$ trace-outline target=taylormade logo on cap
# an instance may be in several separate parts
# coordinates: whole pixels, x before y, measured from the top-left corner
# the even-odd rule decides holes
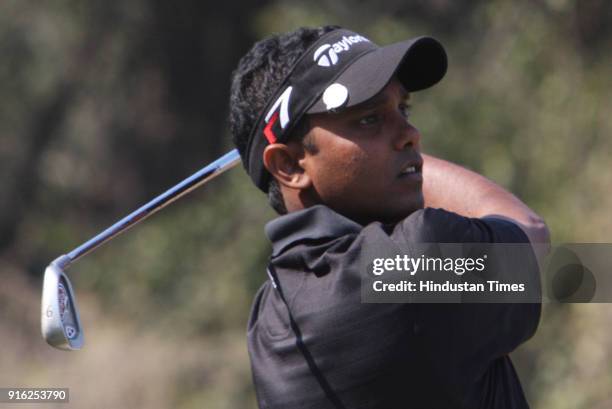
[[[360,35],[356,35],[352,36],[343,36],[341,40],[332,44],[325,44],[321,46],[314,52],[313,59],[319,66],[328,67],[334,65],[338,62],[338,54],[350,50],[351,46],[354,44],[370,40]]]

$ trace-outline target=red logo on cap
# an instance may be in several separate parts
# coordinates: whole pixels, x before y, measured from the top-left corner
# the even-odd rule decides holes
[[[279,111],[275,112],[270,120],[265,127],[263,131],[264,135],[270,144],[276,143],[277,139],[272,130],[272,128],[278,119],[279,115]]]

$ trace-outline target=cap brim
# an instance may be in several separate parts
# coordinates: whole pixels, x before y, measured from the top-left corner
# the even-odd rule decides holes
[[[440,81],[445,75],[447,68],[447,57],[443,46],[436,40],[430,37],[421,37],[379,48],[360,57],[333,81],[344,86],[348,89],[348,100],[344,106],[348,107],[356,105],[366,101],[380,92],[389,82],[395,74],[408,92],[416,91],[428,88]],[[326,104],[319,98],[316,103],[306,112],[310,114],[328,112]]]

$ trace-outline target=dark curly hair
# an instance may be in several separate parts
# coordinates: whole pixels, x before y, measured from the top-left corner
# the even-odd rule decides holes
[[[249,135],[260,114],[292,67],[308,48],[324,34],[338,28],[338,26],[324,26],[315,28],[300,28],[292,32],[271,36],[254,44],[248,53],[243,56],[233,74],[230,93],[229,122],[232,139],[239,152],[244,164]],[[278,183],[272,176],[269,180],[268,191],[269,203],[276,212],[280,214],[288,213]],[[290,138],[302,140],[309,129],[307,117],[305,115],[294,129]]]

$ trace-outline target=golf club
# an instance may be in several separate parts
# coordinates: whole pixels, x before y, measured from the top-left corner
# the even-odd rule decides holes
[[[136,224],[142,221],[176,200],[199,187],[215,177],[237,165],[241,161],[238,151],[234,149],[208,165],[128,215],[67,254],[59,257],[49,264],[44,273],[41,309],[41,331],[44,338],[51,346],[61,349],[70,350],[82,348],[84,340],[76,299],[70,282],[65,271],[72,263]]]

